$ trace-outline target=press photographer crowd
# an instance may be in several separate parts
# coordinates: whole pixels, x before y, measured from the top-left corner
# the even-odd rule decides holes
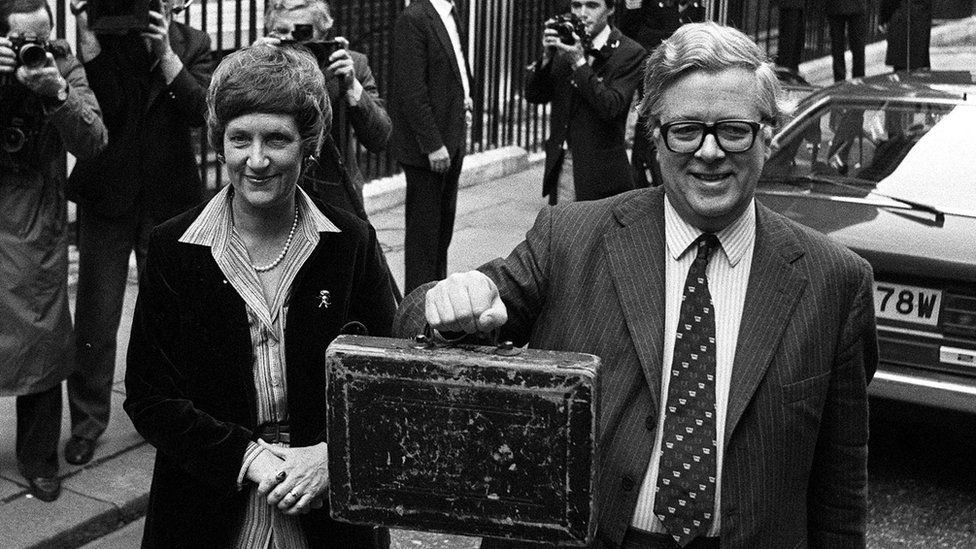
[[[466,273],[449,273],[448,256],[474,103],[465,11],[450,0],[412,0],[395,20],[389,97],[381,98],[368,58],[335,33],[334,13],[326,0],[266,0],[263,38],[218,60],[208,35],[173,18],[188,6],[180,0],[71,0],[78,50],[53,37],[54,17],[46,0],[0,0],[0,396],[16,396],[16,462],[34,498],[50,503],[60,496],[59,458],[77,466],[91,462],[110,420],[112,386],[130,255],[135,254],[140,284],[126,358],[124,411],[156,452],[142,547],[390,547],[389,524],[369,517],[424,521],[403,510],[381,512],[408,483],[412,500],[437,507],[438,495],[404,479],[429,466],[387,439],[413,436],[413,452],[448,461],[458,445],[483,445],[498,467],[471,482],[504,482],[510,498],[448,499],[429,522],[435,530],[470,527],[484,547],[703,548],[866,547],[868,391],[878,359],[870,268],[863,258],[755,202],[754,191],[775,131],[790,112],[767,52],[737,29],[706,21],[706,6],[695,0],[569,0],[567,12],[547,18],[523,91],[527,102],[550,105],[542,192],[550,202],[512,253]],[[436,426],[406,433],[384,423],[456,389],[457,372],[443,390],[422,354],[445,344],[484,344],[489,333],[500,343],[490,360],[515,364],[494,383],[523,384],[517,397],[495,401],[466,393],[415,419]],[[401,292],[367,216],[357,145],[371,152],[390,151],[405,173],[405,284]],[[489,416],[540,455],[539,479],[514,466],[514,443],[478,439],[476,427]],[[230,182],[214,194],[205,190],[192,137],[201,128]],[[370,378],[384,359],[414,373],[403,387]],[[529,367],[582,373],[572,393],[554,375],[530,384]],[[68,288],[68,244],[79,247],[77,295],[72,320]],[[63,383],[67,391],[71,436],[60,446]],[[355,405],[394,402],[384,412],[368,422]],[[68,200],[77,204],[77,241],[69,243]],[[431,434],[445,424],[472,434],[443,440]],[[550,413],[542,396],[548,382],[560,388]],[[377,383],[356,402],[357,377]],[[633,143],[628,143],[628,113],[638,111]],[[545,439],[536,422],[565,438]],[[384,485],[374,493],[363,488],[370,479]],[[402,479],[389,471],[414,466]]]

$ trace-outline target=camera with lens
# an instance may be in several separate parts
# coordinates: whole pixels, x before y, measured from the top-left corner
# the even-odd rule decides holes
[[[37,170],[45,160],[40,153],[41,145],[38,140],[45,119],[40,98],[18,82],[0,87],[0,171],[17,173],[26,170]]]
[[[137,34],[146,30],[150,23],[149,11],[156,11],[162,14],[168,5],[166,0],[89,0],[84,9],[88,14],[89,29],[97,35],[116,35]]]
[[[586,26],[582,19],[577,15],[573,13],[565,13],[554,17],[548,20],[545,25],[545,29],[554,29],[558,34],[561,42],[566,45],[571,46],[576,45],[576,38],[574,35],[579,37],[584,49],[589,48],[590,38],[586,31]]]
[[[11,49],[15,52],[16,68],[22,65],[30,68],[38,68],[43,67],[46,63],[46,54],[54,51],[48,41],[40,39],[33,33],[25,33],[21,35],[13,34],[8,37],[12,44]]]
[[[313,54],[320,66],[325,64],[331,55],[343,47],[338,40],[323,40],[319,41],[313,40],[313,26],[310,24],[296,24],[291,34],[291,38],[281,40],[281,46],[305,48]]]

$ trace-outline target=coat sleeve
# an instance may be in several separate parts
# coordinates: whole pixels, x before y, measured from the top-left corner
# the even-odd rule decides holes
[[[49,113],[49,117],[58,131],[67,151],[79,158],[90,158],[102,151],[107,144],[108,134],[102,119],[99,103],[89,85],[84,68],[78,60],[70,54],[58,63],[59,68],[68,84],[68,97],[65,102]]]
[[[550,102],[553,98],[554,94],[554,90],[552,74],[552,67],[555,59],[544,65],[541,59],[528,66],[525,88],[525,97],[527,101],[531,103],[542,104]]]
[[[528,231],[524,240],[504,259],[496,259],[477,268],[494,281],[506,306],[509,319],[501,332],[502,336],[518,345],[523,345],[528,342],[537,318],[543,307],[549,287],[553,254],[551,250],[554,218],[552,207],[546,207],[538,215],[532,228]]]
[[[184,343],[181,336],[181,316],[188,314],[180,305],[181,296],[169,273],[180,266],[166,255],[155,230],[151,239],[144,273],[141,277],[127,357],[125,381],[126,397],[123,405],[137,431],[160,452],[176,463],[191,476],[221,493],[230,494],[238,489],[238,475],[251,434],[249,430],[237,424],[221,421],[199,409],[187,393],[188,380],[180,363],[181,347]]]
[[[182,122],[189,127],[201,127],[205,125],[206,119],[206,93],[215,65],[214,58],[211,49],[209,36],[205,33],[188,28],[187,51],[180,55],[184,67],[168,87],[164,93],[168,93],[176,105]]]
[[[810,548],[864,548],[866,543],[867,498],[868,405],[867,386],[874,374],[879,359],[873,302],[872,277],[870,267],[864,264],[853,283],[856,288],[851,308],[842,327],[840,344],[835,358],[810,477],[807,518]]]
[[[394,35],[394,54],[393,77],[397,98],[402,104],[400,109],[409,128],[405,133],[416,138],[422,153],[429,154],[446,145],[437,125],[431,100],[430,85],[442,85],[438,82],[428,82],[428,34],[422,22],[405,12],[396,20]]]
[[[630,43],[630,47],[621,46],[615,56],[619,55],[620,59],[611,58],[607,63],[613,63],[613,67],[604,75],[598,75],[590,65],[585,64],[575,69],[573,79],[582,98],[601,119],[609,122],[619,117],[629,109],[638,85],[643,75],[643,65],[646,52],[635,43]]]
[[[349,319],[362,322],[368,330],[370,335],[385,337],[390,337],[396,308],[396,303],[389,273],[382,258],[382,250],[373,227],[368,227],[369,238],[367,242],[363,268],[353,301],[354,305],[350,312]]]
[[[380,152],[386,149],[392,130],[391,120],[385,108],[385,103],[380,97],[376,81],[365,55],[357,55],[354,59],[354,68],[357,78],[363,87],[363,92],[357,105],[348,109],[349,119],[355,131],[357,140],[370,152]]]
[[[100,54],[92,59],[85,59],[84,67],[91,89],[97,97],[99,105],[107,125],[113,128],[118,127],[125,116],[124,108],[126,103],[120,82],[121,74],[121,68],[113,53],[103,49]]]

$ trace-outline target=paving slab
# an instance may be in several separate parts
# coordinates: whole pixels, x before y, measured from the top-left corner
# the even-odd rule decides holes
[[[141,543],[143,530],[145,525],[145,518],[140,518],[130,523],[126,524],[119,529],[82,546],[81,549],[131,549],[139,547]]]
[[[12,480],[0,477],[0,502],[3,502],[9,499],[12,499],[21,493],[25,489],[25,485]]]
[[[120,520],[127,522],[135,519],[144,514],[148,496],[148,490],[151,483],[155,453],[155,449],[147,443],[141,442],[138,446],[105,461],[97,466],[85,469],[65,479],[63,483],[64,488],[113,505],[119,510]]]
[[[64,488],[59,499],[51,503],[42,502],[28,495],[21,496],[3,505],[2,510],[3,518],[0,522],[0,543],[5,548],[13,549],[26,548],[60,548],[77,547],[81,542],[86,541],[115,529],[119,521],[119,510],[115,505]]]

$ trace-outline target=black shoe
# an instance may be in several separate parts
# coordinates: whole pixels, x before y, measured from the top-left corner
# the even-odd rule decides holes
[[[56,475],[55,477],[38,477],[28,479],[30,493],[36,498],[45,502],[53,502],[59,497],[61,490],[61,481]]]
[[[73,465],[82,465],[87,463],[92,459],[96,443],[95,441],[76,436],[72,436],[65,445],[64,452],[65,461]]]

